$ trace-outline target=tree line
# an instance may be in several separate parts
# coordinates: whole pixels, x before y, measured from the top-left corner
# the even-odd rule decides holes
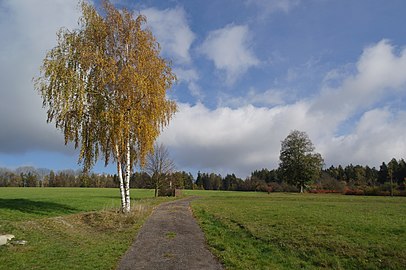
[[[6,168],[0,168],[0,187],[82,187],[105,188],[115,188],[119,187],[120,182],[116,174],[109,174],[87,173],[80,170],[62,170],[56,172],[48,169],[29,167],[20,167],[15,170],[11,170]],[[198,172],[196,180],[190,172],[180,171],[177,171],[166,174],[161,180],[159,188],[164,190],[168,188],[170,184],[173,188],[180,189],[222,190],[247,191],[266,191],[266,183],[254,177],[249,177],[244,180],[235,176],[235,174],[227,174],[224,178],[220,174],[212,173],[204,173]],[[155,189],[157,186],[154,173],[150,174],[145,171],[140,171],[132,174],[130,178],[130,188],[151,189]]]
[[[41,168],[36,168],[29,166],[25,166],[12,170],[5,168],[0,168],[0,187],[81,187],[104,188],[118,188],[120,184],[120,180],[116,174],[111,174],[87,173],[81,170],[70,170],[72,169],[57,171]],[[176,171],[171,173],[166,177],[164,182],[167,183],[172,182],[175,188],[184,189],[194,189],[194,178],[192,174],[184,171]],[[156,185],[152,176],[147,173],[142,171],[133,173],[130,178],[130,188],[154,189]]]
[[[393,195],[405,195],[406,175],[406,163],[404,159],[397,160],[394,158],[387,163],[383,162],[378,168],[351,164],[343,167],[342,165],[332,166],[321,171],[320,177],[306,186],[306,191],[320,193],[332,192],[348,194],[369,195],[390,195],[392,189]],[[181,171],[172,172],[165,177],[161,186],[163,190],[171,184],[174,189],[191,189],[237,191],[287,192],[297,192],[301,190],[284,179],[280,169],[263,169],[252,171],[249,177],[244,179],[237,177],[234,173],[228,174],[224,177],[220,174],[203,172],[199,171],[196,178],[189,172]],[[115,188],[119,187],[120,182],[116,174],[108,174],[86,173],[80,170],[64,170],[55,172],[48,169],[29,167],[21,167],[14,170],[0,168],[0,187],[82,187]],[[153,179],[148,173],[142,171],[131,174],[130,183],[130,188],[154,189],[156,184]]]
[[[20,167],[15,170],[10,170],[6,168],[0,168],[0,187],[105,187],[107,188],[118,187],[118,180],[116,175],[108,174],[85,173],[80,170],[63,170],[55,172],[52,170],[42,168],[38,169],[33,167]]]

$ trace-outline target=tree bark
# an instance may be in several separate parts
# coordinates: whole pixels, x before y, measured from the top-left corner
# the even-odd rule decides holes
[[[131,162],[130,143],[128,139],[127,144],[126,160],[125,177],[124,183],[125,185],[125,207],[124,211],[125,213],[129,213],[130,211],[130,185],[129,187],[130,180],[131,166]]]
[[[117,165],[117,171],[120,185],[121,203],[121,211],[124,212],[125,212],[126,205],[125,190],[123,178],[122,171],[122,165],[120,161],[120,156],[117,144],[115,147],[116,147]]]

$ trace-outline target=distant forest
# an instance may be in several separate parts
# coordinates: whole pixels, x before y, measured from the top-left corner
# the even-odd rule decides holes
[[[319,179],[307,186],[307,192],[316,193],[341,193],[351,195],[385,195],[406,196],[406,163],[403,158],[399,160],[393,159],[387,163],[383,162],[379,168],[358,165],[334,166],[322,170]],[[297,187],[288,184],[282,180],[277,169],[263,169],[252,171],[250,176],[243,180],[232,174],[228,174],[224,177],[219,174],[198,172],[196,180],[190,172],[178,171],[166,176],[165,185],[180,189],[230,190],[240,191],[285,192],[298,192]],[[119,186],[118,176],[110,174],[86,174],[80,171],[64,170],[55,172],[48,169],[39,169],[31,167],[21,167],[14,170],[0,168],[0,187],[83,187],[114,188]],[[144,172],[137,172],[132,175],[130,183],[130,188],[154,188],[154,184],[150,176]]]

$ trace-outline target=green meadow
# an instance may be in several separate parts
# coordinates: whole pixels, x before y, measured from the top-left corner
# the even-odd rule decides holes
[[[227,269],[406,269],[406,197],[375,197],[311,194],[296,194],[216,191],[184,191],[185,196],[199,196],[192,203],[193,212],[205,233],[209,247]],[[115,269],[119,260],[131,244],[140,228],[155,206],[172,198],[153,198],[153,190],[132,190],[133,210],[130,215],[121,215],[118,211],[120,204],[119,189],[73,188],[0,188],[0,234],[14,234],[17,240],[27,240],[27,245],[9,245],[0,247],[0,269]]]
[[[119,189],[73,188],[0,188],[0,234],[14,234],[17,240],[27,240],[27,245],[16,245],[0,246],[0,269],[115,269],[118,261],[130,246],[136,235],[138,230],[156,205],[169,199],[167,198],[153,199],[153,190],[130,190],[133,200],[133,210],[129,215],[123,216],[118,211],[120,204]]]
[[[406,269],[406,198],[376,197],[310,194],[285,194],[275,193],[271,194],[250,192],[216,192],[190,191],[186,193],[202,196],[200,200],[193,201],[192,205],[193,211],[206,235],[211,251],[221,260],[227,269]]]

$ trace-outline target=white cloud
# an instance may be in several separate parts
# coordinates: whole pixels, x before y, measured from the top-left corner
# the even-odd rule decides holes
[[[196,38],[188,23],[185,10],[181,7],[175,7],[177,8],[161,10],[154,8],[150,8],[142,10],[141,13],[147,17],[147,23],[160,44],[164,55],[174,62],[174,72],[177,76],[180,83],[186,83],[191,95],[201,100],[204,97],[198,83],[199,77],[198,73],[194,67],[190,52],[192,44]]]
[[[320,143],[320,148],[331,163],[349,164],[349,163],[375,166],[379,166],[382,161],[386,162],[393,158],[405,158],[406,154],[406,141],[404,135],[406,132],[406,111],[392,112],[387,108],[377,108],[364,113],[355,127],[354,131],[343,136],[328,138],[324,141]]]
[[[246,4],[249,5],[253,5],[257,6],[264,15],[268,15],[275,12],[280,11],[287,13],[292,9],[300,4],[301,0],[246,0]]]
[[[18,0],[0,2],[0,31],[1,35],[0,44],[0,80],[1,84],[0,119],[2,126],[0,130],[0,152],[22,152],[32,149],[55,150],[66,150],[63,145],[63,138],[52,125],[46,125],[46,114],[42,107],[42,103],[40,98],[33,88],[32,78],[38,74],[41,63],[46,51],[56,45],[56,32],[62,26],[70,28],[77,26],[77,21],[79,17],[79,9],[76,1],[34,0],[30,1]]]
[[[260,106],[272,106],[285,104],[285,97],[288,90],[270,89],[263,92],[258,92],[252,87],[245,96],[233,96],[228,94],[224,94],[220,96],[218,104],[220,107],[225,106],[235,108],[249,105]]]
[[[192,68],[188,69],[183,68],[179,67],[175,67],[173,71],[176,75],[179,82],[182,83],[186,83],[191,94],[193,96],[201,100],[205,97],[204,96],[200,87],[197,83],[199,79],[199,75],[196,70]]]
[[[312,133],[311,127],[316,125],[306,120],[307,103],[297,103],[292,105],[270,108],[259,108],[249,105],[235,109],[224,107],[211,110],[201,104],[193,106],[186,104],[180,104],[178,113],[159,139],[169,146],[179,167],[190,168],[196,170],[212,170],[222,173],[234,172],[244,178],[253,169],[265,167],[274,167],[278,164],[280,141],[286,136],[293,127]]]
[[[406,97],[406,64],[405,49],[396,55],[394,47],[386,41],[382,41],[365,49],[356,65],[357,69],[355,74],[345,76],[339,85],[333,88],[323,88],[317,96],[291,104],[283,104],[270,108],[245,105],[232,109],[226,106],[215,109],[210,109],[201,104],[194,105],[180,104],[180,112],[176,115],[168,129],[161,135],[161,140],[170,147],[179,166],[204,171],[216,171],[222,173],[235,172],[240,176],[245,177],[252,171],[263,167],[274,168],[278,166],[280,143],[292,129],[302,130],[308,133],[316,148],[325,157],[326,165],[337,164],[346,165],[350,163],[377,166],[383,161],[389,161],[392,157],[401,158],[406,156],[406,111],[392,109],[386,105],[382,107],[378,102],[388,96]],[[356,114],[361,116],[352,124],[353,128],[342,134],[336,133],[341,124],[352,119]],[[257,93],[245,97],[254,101]],[[241,100],[235,99],[237,103],[245,104]],[[267,91],[263,96],[257,95],[262,98],[266,97]]]
[[[180,7],[175,7],[177,8],[161,10],[154,8],[150,8],[142,10],[141,13],[147,17],[147,23],[152,29],[153,34],[157,37],[157,39],[161,46],[163,53],[166,54],[177,63],[182,64],[187,64],[191,63],[190,48],[195,39],[195,35],[189,27],[184,9]]]
[[[232,84],[237,80],[239,76],[243,74],[250,68],[258,65],[260,62],[254,54],[251,47],[250,40],[250,34],[248,26],[244,25],[227,25],[226,27],[210,32],[201,46],[200,51],[214,62],[216,68],[225,72],[226,74],[226,84]]]
[[[385,96],[391,93],[406,92],[406,49],[402,50],[398,55],[394,53],[395,48],[386,40],[383,40],[365,49],[356,65],[356,70],[355,74],[344,77],[339,85],[335,87],[329,87],[327,80],[327,85],[323,88],[319,97],[314,102],[311,110],[315,113],[320,113],[325,115],[325,117],[330,119],[330,125],[337,126],[340,122],[344,121],[354,113],[368,109]],[[331,73],[327,73],[330,79]],[[337,74],[332,77],[337,77]]]

